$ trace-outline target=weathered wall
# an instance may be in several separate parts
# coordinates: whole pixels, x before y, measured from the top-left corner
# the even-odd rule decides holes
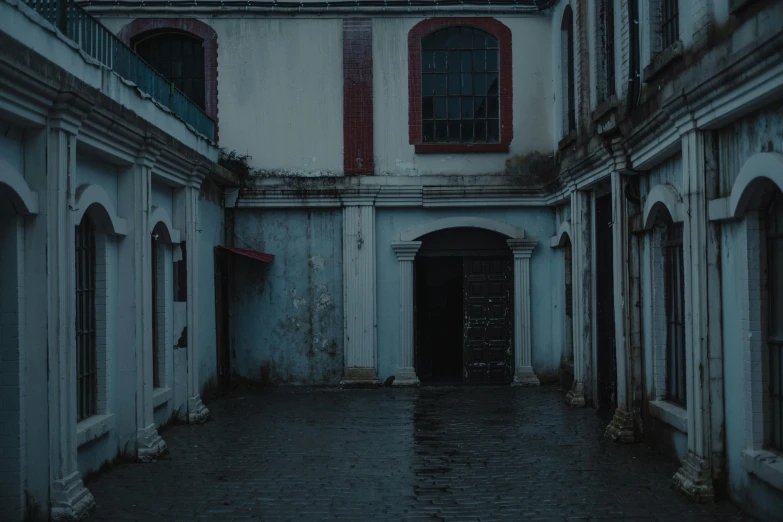
[[[214,264],[214,247],[225,243],[224,238],[224,210],[221,204],[210,198],[202,198],[199,203],[199,219],[198,223],[199,239],[199,273],[198,278],[199,290],[198,332],[200,345],[196,348],[199,368],[199,390],[209,381],[216,379],[216,324],[215,301]]]
[[[414,226],[446,217],[475,216],[494,220],[524,229],[527,237],[537,238],[539,242],[534,251],[530,262],[531,288],[532,364],[537,373],[556,372],[559,368],[562,343],[563,313],[562,256],[549,247],[549,239],[555,232],[554,210],[549,208],[531,209],[507,208],[478,210],[472,209],[425,210],[420,209],[390,210],[378,209],[376,216],[377,280],[377,330],[379,377],[383,380],[396,373],[400,340],[399,312],[400,292],[398,259],[391,247],[391,242],[399,237],[400,233]]]
[[[760,152],[783,152],[783,103],[777,103],[738,121],[720,130],[717,134],[717,139],[719,154],[719,197],[725,197],[729,195],[734,182],[742,167],[749,157]]]
[[[275,260],[268,265],[255,260],[234,257],[234,279],[231,289],[232,368],[240,375],[269,382],[296,384],[337,384],[343,375],[343,287],[342,210],[307,210],[235,211],[235,246],[243,248],[250,248],[274,254]]]
[[[308,176],[343,173],[343,117],[342,18],[305,19],[251,18],[215,18],[202,20],[216,30],[218,37],[218,103],[221,147],[252,155],[251,166],[269,171]],[[374,18],[373,23],[374,153],[376,174],[412,175],[449,173],[472,174],[504,171],[506,159],[536,151],[552,151],[552,59],[550,46],[540,44],[550,40],[551,26],[547,17],[498,17],[512,32],[514,112],[514,137],[508,154],[414,154],[414,147],[408,143],[408,31],[423,18]],[[103,22],[117,33],[132,20],[128,18],[104,18]]]
[[[81,147],[77,147],[76,176],[76,183],[77,187],[87,184],[94,184],[98,185],[104,189],[108,195],[111,202],[116,210],[118,205],[118,168],[110,163],[102,159],[90,154]]]

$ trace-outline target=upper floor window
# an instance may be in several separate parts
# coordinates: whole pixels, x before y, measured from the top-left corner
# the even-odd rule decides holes
[[[661,41],[661,50],[666,50],[679,40],[679,13],[678,0],[660,0],[660,24],[659,29]]]
[[[487,32],[470,27],[452,27],[437,31],[422,39],[422,122],[424,143],[498,143],[500,134],[499,59],[498,39]]]
[[[783,201],[783,192],[777,190],[773,199],[767,210],[765,226],[766,232],[767,267],[767,342],[769,357],[769,383],[770,415],[769,446],[777,450],[783,450],[783,269]]]
[[[135,42],[135,51],[154,69],[175,85],[179,89],[192,101],[202,109],[205,109],[205,87],[204,50],[201,40],[188,33],[176,31],[157,32],[142,38]]]
[[[664,263],[664,288],[666,327],[666,399],[685,407],[686,403],[686,362],[685,329],[684,284],[683,253],[683,223],[670,223],[666,228],[665,237],[663,245]]]
[[[598,91],[600,99],[599,101],[603,101],[615,94],[615,58],[614,49],[615,45],[614,38],[614,0],[600,0],[598,18],[598,32],[601,47],[599,61],[601,78],[599,80]]]
[[[567,5],[564,11],[561,26],[561,50],[562,82],[564,93],[563,114],[564,118],[563,125],[566,134],[576,130],[576,98],[574,62],[574,38],[573,13],[570,5]]]
[[[505,25],[491,18],[432,18],[419,23],[409,32],[409,126],[410,142],[418,153],[501,152],[506,152],[513,137],[511,32]]]

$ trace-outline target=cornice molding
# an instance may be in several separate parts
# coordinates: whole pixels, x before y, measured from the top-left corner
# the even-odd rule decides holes
[[[61,130],[73,135],[78,135],[80,128],[93,109],[94,105],[90,100],[76,92],[67,90],[59,92],[50,110],[49,115],[49,123],[51,128]]]

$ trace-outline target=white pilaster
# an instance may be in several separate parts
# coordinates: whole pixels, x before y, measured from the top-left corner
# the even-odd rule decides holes
[[[706,255],[708,242],[704,134],[690,127],[682,134],[684,227],[683,234],[683,256],[685,288],[686,360],[686,378],[688,425],[688,452],[680,469],[673,478],[673,484],[693,498],[701,501],[713,499],[714,495],[710,462],[710,416],[709,387],[710,381],[708,301],[708,267]]]
[[[199,279],[199,264],[198,260],[199,246],[199,190],[206,172],[198,166],[189,179],[185,190],[186,246],[187,300],[188,384],[188,419],[190,423],[200,423],[206,421],[209,417],[209,411],[204,405],[200,396],[199,363],[198,345],[199,341],[198,315],[199,299],[198,283]]]
[[[76,361],[75,348],[75,317],[74,313],[75,291],[75,224],[70,209],[74,201],[73,189],[76,161],[76,134],[90,107],[74,94],[66,94],[59,97],[50,116],[47,149],[47,186],[45,196],[46,201],[42,206],[47,224],[47,271],[48,315],[49,420],[49,455],[51,516],[52,520],[69,520],[85,518],[95,507],[95,500],[83,484],[77,463]]]
[[[515,373],[513,385],[536,386],[540,383],[532,368],[532,340],[530,326],[530,258],[537,243],[537,239],[508,239],[507,243],[512,251],[514,259],[514,327]]]
[[[136,377],[137,398],[136,402],[137,434],[136,448],[138,461],[152,461],[167,450],[167,446],[158,433],[154,422],[152,352],[152,285],[151,236],[148,229],[152,173],[153,168],[162,149],[160,144],[151,140],[147,140],[140,151],[129,181],[132,195],[132,210],[129,221],[133,221],[132,251],[125,250],[124,254],[132,257],[133,293],[133,302],[136,303],[134,317],[135,321]]]
[[[574,384],[565,399],[570,406],[585,407],[585,384],[587,380],[589,364],[592,354],[592,341],[591,302],[592,298],[591,241],[589,193],[574,190],[571,194],[572,266],[572,318],[574,358]]]
[[[629,228],[622,176],[616,169],[611,175],[612,211],[613,267],[614,316],[615,332],[617,405],[613,419],[606,429],[606,436],[618,442],[631,443],[636,441],[636,425],[628,385],[629,381],[628,372],[630,355],[629,340],[627,335],[630,313],[627,309],[629,284],[628,259],[628,240]]]
[[[378,189],[374,188],[367,190],[359,190],[342,196],[343,208],[344,319],[344,385],[377,383],[376,325],[376,296],[375,265],[376,261],[375,240],[375,213],[374,202]]]
[[[396,254],[399,262],[400,292],[400,343],[398,357],[398,366],[393,385],[418,385],[419,381],[416,375],[413,358],[414,353],[414,313],[413,262],[418,251],[422,244],[422,241],[396,241],[392,243],[392,247]]]

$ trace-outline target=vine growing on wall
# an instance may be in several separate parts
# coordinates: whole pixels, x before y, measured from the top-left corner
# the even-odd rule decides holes
[[[247,181],[253,172],[249,164],[249,160],[253,157],[247,154],[241,154],[234,150],[230,151],[221,148],[219,157],[218,164],[231,172],[237,177],[240,182],[240,187],[245,187]]]

